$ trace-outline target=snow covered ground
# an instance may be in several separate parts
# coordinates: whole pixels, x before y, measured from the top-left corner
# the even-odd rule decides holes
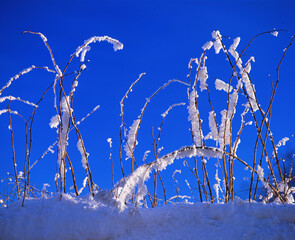
[[[7,208],[0,208],[0,240],[21,239],[94,239],[104,240],[119,239],[216,239],[258,239],[277,240],[286,239],[290,240],[295,239],[295,205],[287,204],[277,204],[247,203],[237,198],[233,202],[226,204],[218,204],[200,203],[196,204],[182,203],[149,209],[137,209],[130,207],[121,213],[116,208],[94,200],[91,196],[77,197],[65,194],[61,200],[59,196],[49,198],[29,199],[25,201],[25,206],[21,208],[21,201],[12,204]]]

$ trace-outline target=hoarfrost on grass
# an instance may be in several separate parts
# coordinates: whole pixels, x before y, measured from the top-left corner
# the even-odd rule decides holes
[[[57,115],[53,116],[51,119],[49,124],[50,128],[57,128],[60,122],[60,117],[57,113]]]
[[[214,44],[215,53],[218,54],[219,54],[219,53],[222,48],[222,44],[221,39],[222,39],[221,35],[219,31],[213,31],[212,34],[212,38],[214,38],[215,39]]]
[[[210,50],[213,45],[213,42],[211,41],[209,41],[205,43],[202,47],[204,51],[209,50]]]
[[[86,150],[83,150],[86,148],[83,148],[82,141],[80,138],[77,143],[77,147],[80,153],[82,158],[81,157],[81,162],[84,169],[88,168],[87,167],[87,159],[89,155],[86,151],[85,153]]]
[[[199,112],[197,108],[196,107],[196,99],[198,96],[195,90],[192,90],[190,96],[190,100],[188,109],[189,111],[189,115],[188,119],[191,123],[195,141],[196,146],[202,146],[203,132],[202,134],[201,124],[202,120],[200,118]]]
[[[233,87],[221,80],[220,79],[216,79],[215,82],[215,88],[218,90],[222,90],[226,92],[231,92],[233,88]]]
[[[132,125],[129,130],[127,137],[127,141],[124,147],[125,153],[126,151],[127,159],[133,157],[134,147],[137,143],[136,138],[136,134],[138,130],[140,122],[140,119],[137,119],[136,121],[135,119]]]

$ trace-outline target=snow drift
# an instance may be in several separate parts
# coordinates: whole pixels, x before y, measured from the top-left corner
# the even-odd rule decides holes
[[[91,195],[80,197],[65,194],[62,198],[58,196],[51,198],[27,199],[24,207],[21,207],[21,201],[15,203],[6,208],[0,208],[0,240],[29,239],[58,239],[69,240],[97,239],[101,240],[106,239],[172,239],[204,239],[264,239],[273,240],[294,239],[295,233],[295,206],[290,204],[279,204],[273,203],[265,204],[244,202],[238,198],[227,204],[218,204],[200,203],[196,204],[184,203],[148,209],[127,208],[124,212],[120,212],[115,208],[105,202],[97,202]]]

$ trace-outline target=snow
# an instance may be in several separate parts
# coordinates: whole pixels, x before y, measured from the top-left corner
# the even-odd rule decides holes
[[[210,50],[213,45],[213,42],[211,41],[209,41],[205,43],[202,47],[204,51],[209,50]]]
[[[214,38],[215,39],[214,44],[215,53],[218,54],[219,54],[219,53],[222,48],[222,44],[221,39],[222,39],[221,35],[219,31],[213,31],[212,34],[212,38]]]
[[[198,96],[195,90],[192,90],[190,95],[189,108],[188,106],[189,114],[188,120],[191,122],[193,134],[194,134],[194,139],[197,147],[198,146],[202,146],[203,132],[202,134],[201,124],[202,120],[200,118],[199,112],[197,108],[196,107],[196,99]]]
[[[130,126],[129,131],[127,137],[127,141],[124,147],[125,153],[126,151],[126,156],[127,156],[126,160],[133,157],[133,154],[136,143],[137,145],[136,136],[137,132],[139,128],[140,123],[140,119],[136,119],[138,120],[134,120],[133,124]]]
[[[228,85],[230,84],[228,84],[223,81],[219,79],[216,79],[215,82],[215,88],[218,90],[222,90],[226,92],[231,92],[233,88],[231,88],[233,87]]]
[[[85,152],[82,144],[82,140],[80,138],[77,143],[77,147],[81,155],[81,162],[84,169],[88,168],[87,167],[87,158],[89,154],[86,152]]]
[[[200,203],[194,204],[182,203],[149,209],[140,209],[132,207],[123,212],[119,212],[114,206],[107,204],[109,191],[100,191],[99,196],[94,198],[90,195],[79,197],[65,194],[61,199],[57,196],[50,198],[29,199],[25,201],[25,206],[21,208],[21,200],[5,208],[0,208],[0,225],[1,239],[11,240],[16,239],[48,239],[79,240],[88,239],[121,239],[168,239],[172,240],[181,239],[199,239],[203,240],[212,239],[266,239],[270,240],[281,239],[294,239],[295,233],[295,206],[290,204],[277,204],[247,203],[237,198],[227,204],[218,204]]]

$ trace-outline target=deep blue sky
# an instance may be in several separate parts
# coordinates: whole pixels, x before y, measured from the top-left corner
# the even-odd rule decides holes
[[[134,89],[125,103],[125,119],[128,127],[136,119],[147,98],[160,86],[172,78],[187,81],[189,59],[201,56],[203,44],[211,39],[211,32],[218,29],[222,35],[232,38],[224,41],[228,48],[235,37],[241,37],[239,52],[254,35],[275,28],[289,30],[276,37],[266,35],[256,40],[245,55],[244,62],[251,56],[255,56],[256,61],[252,66],[253,79],[262,107],[266,108],[271,90],[269,74],[275,79],[275,69],[283,52],[295,31],[295,1],[123,1],[39,1],[1,1],[0,6],[1,86],[21,70],[32,65],[53,67],[48,51],[38,36],[20,34],[26,30],[41,32],[47,37],[59,67],[63,69],[71,54],[89,37],[108,35],[124,43],[124,50],[115,52],[108,43],[93,44],[86,58],[92,61],[87,64],[88,70],[81,76],[74,103],[76,116],[79,120],[98,104],[102,107],[80,127],[86,145],[95,182],[103,188],[111,188],[111,171],[107,138],[113,138],[113,155],[115,163],[115,181],[121,178],[118,151],[119,147],[120,101],[132,82],[143,72],[147,73]],[[273,109],[272,128],[276,142],[286,136],[291,137],[295,132],[294,92],[295,88],[294,78],[295,50],[294,46],[289,51],[281,68],[281,77]],[[136,153],[139,164],[145,150],[153,150],[152,127],[157,128],[161,122],[161,114],[172,104],[187,101],[186,88],[176,83],[159,94],[149,105],[139,133],[139,143]],[[161,140],[164,154],[191,143],[186,107],[178,107],[167,116]],[[51,89],[44,101],[40,104],[35,121],[33,136],[32,161],[38,158],[56,138],[56,131],[49,128],[49,120],[55,113],[53,106],[53,94]],[[33,102],[38,101],[44,91],[54,79],[54,75],[41,70],[36,70],[16,81],[4,92],[3,96],[11,94]],[[230,69],[223,53],[216,55],[212,49],[208,54],[208,84],[214,95],[213,99],[217,107],[217,112],[225,108],[226,95],[213,90],[216,77],[228,82],[230,75]],[[0,115],[0,142],[1,162],[0,179],[5,178],[8,170],[12,174],[12,156],[10,146],[10,133],[8,129],[8,115]],[[39,187],[48,182],[53,187],[56,164],[56,155],[49,154],[32,171],[32,179]],[[22,170],[24,155],[24,127],[20,118],[14,117],[18,170]],[[241,153],[246,161],[251,162],[254,139],[256,135],[250,131],[242,136]],[[76,148],[75,134],[70,135],[70,156],[75,165],[79,187],[83,179],[79,154]],[[200,109],[206,130],[208,107],[206,95],[204,92]],[[32,108],[13,102],[11,108],[23,113],[27,119]],[[166,178],[171,182],[171,176],[175,168],[181,168],[182,163],[168,169]],[[283,150],[295,148],[292,137],[288,147]],[[187,190],[183,182],[188,177],[182,177],[181,188]],[[0,109],[7,108],[7,102],[3,102]],[[183,170],[183,174],[189,174],[189,170]],[[71,70],[79,63],[77,59]],[[152,153],[147,161],[153,160]],[[243,173],[237,172],[236,179]],[[239,188],[247,188],[248,184],[243,185]],[[172,195],[174,190],[167,187]],[[239,126],[239,115],[237,121]]]

